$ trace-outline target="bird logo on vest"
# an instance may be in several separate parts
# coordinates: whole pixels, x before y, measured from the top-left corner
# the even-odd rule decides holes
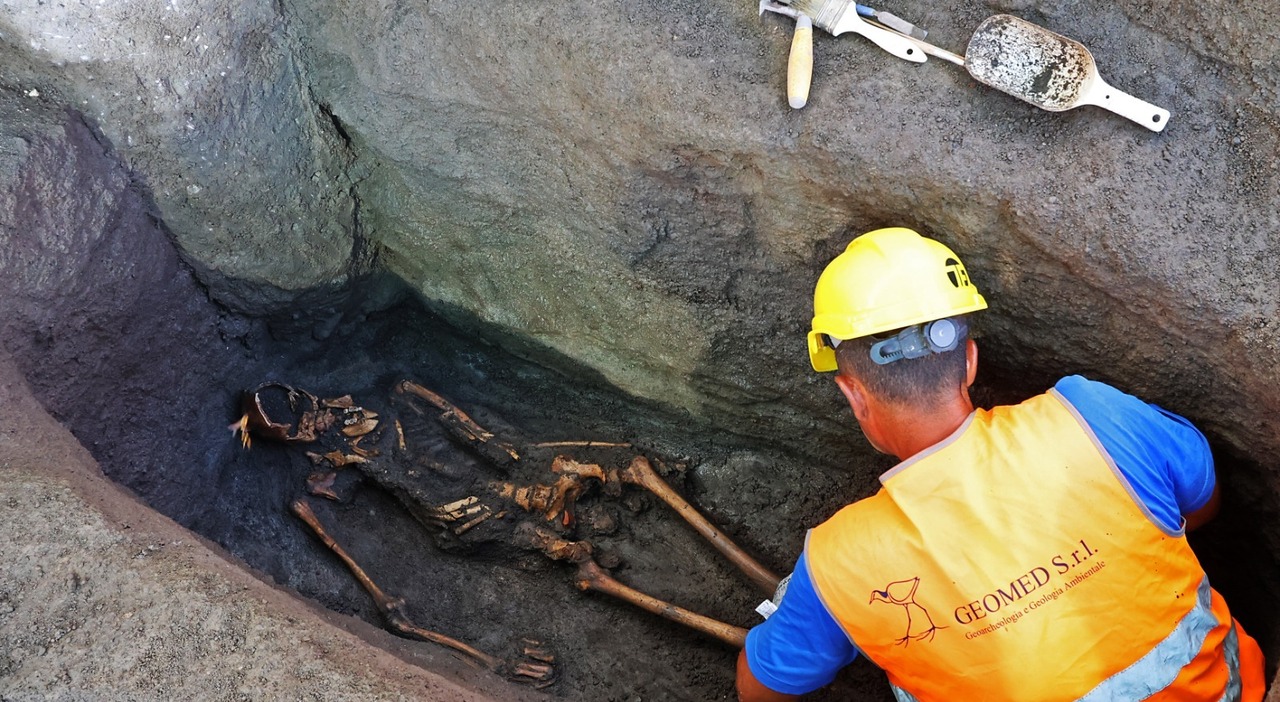
[[[927,610],[914,600],[921,579],[917,577],[911,579],[892,582],[886,586],[884,590],[873,590],[869,604],[876,602],[883,602],[898,605],[905,609],[907,617],[906,634],[897,640],[898,644],[906,645],[913,640],[933,640],[937,630],[947,628],[938,626],[932,620]]]

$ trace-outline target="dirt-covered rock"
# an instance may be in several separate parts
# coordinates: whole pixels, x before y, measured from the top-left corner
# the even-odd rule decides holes
[[[990,362],[1047,381],[1061,372],[1082,371],[1111,380],[1192,415],[1235,446],[1275,445],[1280,436],[1255,418],[1274,400],[1249,388],[1270,386],[1277,331],[1271,295],[1275,272],[1266,255],[1275,238],[1276,69],[1265,44],[1229,37],[1261,25],[1257,3],[1207,9],[1068,3],[918,3],[894,9],[930,28],[935,42],[959,51],[983,16],[1010,11],[1084,42],[1111,84],[1172,110],[1171,126],[1158,135],[1096,107],[1050,114],[983,86],[944,61],[915,65],[894,59],[860,38],[818,36],[814,97],[802,112],[787,109],[781,92],[790,22],[735,3],[530,6],[499,13],[467,2],[400,6],[302,0],[284,5],[315,92],[343,125],[369,178],[358,185],[364,223],[388,265],[444,310],[455,306],[586,364],[634,394],[666,401],[740,430],[794,435],[837,431],[805,365],[803,342],[809,291],[820,264],[857,232],[887,224],[908,224],[953,244],[993,303],[984,321]]]
[[[193,2],[55,3],[21,2],[0,6],[0,86],[30,103],[79,113],[129,165],[133,178],[153,197],[155,213],[175,235],[182,249],[224,300],[255,309],[291,302],[300,291],[344,282],[363,262],[347,165],[351,157],[340,133],[310,92],[275,3],[267,1],[231,4],[200,0]]]
[[[1274,232],[1277,73],[1260,2],[1210,8],[1144,3],[921,2],[891,9],[930,28],[937,44],[961,51],[973,26],[992,12],[1012,12],[1084,42],[1110,83],[1173,111],[1171,125],[1159,135],[1095,107],[1050,114],[978,84],[957,67],[935,60],[920,66],[894,59],[861,38],[818,36],[813,99],[801,112],[787,109],[781,93],[790,21],[737,3],[529,4],[502,13],[470,3],[392,4],[291,0],[227,9],[211,3],[171,4],[147,13],[132,5],[4,8],[7,88],[32,100],[82,112],[154,198],[155,212],[220,299],[262,306],[345,280],[377,258],[444,314],[493,324],[503,343],[545,361],[561,354],[626,389],[743,432],[832,436],[830,396],[806,370],[802,337],[811,283],[822,263],[855,233],[884,224],[912,225],[960,249],[994,306],[985,316],[990,360],[1046,378],[1068,370],[1089,371],[1189,413],[1243,452],[1280,442],[1275,430],[1255,419],[1266,407],[1276,338],[1268,259]]]

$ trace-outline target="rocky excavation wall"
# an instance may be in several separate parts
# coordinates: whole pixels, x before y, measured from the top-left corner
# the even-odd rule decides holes
[[[1171,126],[1159,136],[1093,107],[1052,115],[980,86],[952,65],[897,62],[860,39],[819,37],[813,101],[804,111],[783,110],[782,83],[790,26],[743,3],[536,4],[493,13],[471,3],[346,3],[305,1],[226,8],[214,3],[173,3],[148,12],[133,4],[4,7],[5,86],[30,104],[78,111],[123,158],[154,199],[157,214],[218,298],[249,310],[278,309],[303,293],[340,284],[378,259],[441,310],[460,310],[508,331],[532,355],[544,346],[598,370],[618,386],[736,427],[788,436],[839,431],[820,381],[805,370],[801,333],[814,272],[854,233],[891,222],[916,226],[963,251],[994,307],[986,317],[989,360],[1049,377],[1064,369],[1093,372],[1191,413],[1242,450],[1280,442],[1266,417],[1276,335],[1271,251],[1276,221],[1276,30],[1261,3],[917,3],[895,10],[932,29],[935,42],[959,50],[981,17],[1007,10],[1084,41],[1109,82],[1172,110]]]
[[[347,284],[376,269],[403,277],[435,311],[477,335],[544,365],[592,371],[623,390],[720,429],[727,443],[756,436],[826,466],[867,448],[852,437],[834,389],[808,369],[803,339],[812,284],[822,264],[856,233],[892,223],[913,226],[956,247],[992,306],[981,320],[984,376],[1002,390],[1036,390],[1073,371],[1109,381],[1196,420],[1220,450],[1228,496],[1269,558],[1280,552],[1276,515],[1278,300],[1280,30],[1269,2],[920,2],[883,6],[932,30],[931,41],[960,51],[979,20],[1007,11],[1084,42],[1109,83],[1172,111],[1170,126],[1158,135],[1093,107],[1052,115],[977,84],[954,65],[899,62],[858,37],[818,37],[813,97],[802,112],[786,108],[783,87],[791,24],[743,2],[515,3],[498,10],[482,3],[293,1],[232,3],[193,2],[47,5],[20,1],[0,6],[0,233],[7,351],[30,359],[60,322],[38,318],[48,301],[84,298],[76,328],[112,338],[92,322],[108,294],[74,288],[79,275],[171,286],[178,262],[132,231],[146,229],[171,237],[209,295],[233,312],[294,317],[321,339],[348,320]],[[750,535],[753,510],[779,506],[738,495],[732,468],[704,476],[704,503],[721,508]],[[104,241],[134,267],[87,272],[55,263]],[[751,534],[762,551],[788,554],[806,523],[782,521],[783,530]],[[76,175],[96,169],[61,160],[66,154],[120,165],[106,181]],[[874,480],[870,467],[847,476],[856,493]],[[1274,656],[1280,631],[1257,631]]]

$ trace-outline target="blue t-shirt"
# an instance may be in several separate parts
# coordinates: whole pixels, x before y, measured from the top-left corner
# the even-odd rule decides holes
[[[1078,376],[1068,376],[1054,386],[1087,423],[1152,520],[1171,533],[1181,533],[1183,516],[1205,506],[1214,491],[1215,479],[1212,456],[1205,438],[1189,421],[1107,385]],[[831,682],[839,670],[853,661],[857,654],[855,646],[819,600],[803,556],[798,561],[778,610],[748,633],[745,651],[752,674],[766,687],[785,694],[805,694]]]

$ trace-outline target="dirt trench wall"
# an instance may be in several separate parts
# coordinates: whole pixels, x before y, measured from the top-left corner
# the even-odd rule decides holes
[[[22,1],[0,7],[0,84],[32,106],[58,107],[82,113],[127,162],[136,180],[153,194],[158,216],[178,235],[181,248],[227,302],[255,310],[293,302],[299,290],[342,283],[359,269],[360,251],[353,222],[354,210],[343,167],[347,159],[340,139],[314,103],[287,41],[276,6],[266,1],[242,3],[198,2],[48,3]]]
[[[276,308],[310,289],[340,284],[377,262],[408,280],[441,310],[458,309],[508,331],[501,343],[562,353],[636,395],[661,401],[739,432],[770,435],[803,449],[844,430],[833,394],[805,365],[803,339],[812,282],[822,263],[858,232],[886,224],[912,225],[957,247],[993,304],[984,318],[990,364],[1033,372],[1037,381],[1077,370],[1110,380],[1196,417],[1243,455],[1280,444],[1269,414],[1276,348],[1273,248],[1276,226],[1277,73],[1264,3],[1182,6],[1170,3],[921,2],[895,10],[929,28],[937,44],[961,50],[972,27],[993,12],[1010,11],[1085,42],[1110,83],[1172,110],[1170,128],[1158,135],[1094,107],[1052,115],[983,86],[944,61],[916,65],[894,59],[860,38],[819,36],[813,96],[804,111],[786,109],[782,93],[790,22],[739,3],[521,4],[498,14],[470,3],[370,3],[290,0],[251,4],[234,13],[209,1],[160,8],[6,5],[1,16],[7,88],[31,101],[82,111],[152,193],[158,215],[218,298],[251,309]]]
[[[357,187],[370,236],[383,246],[383,261],[432,298],[453,303],[594,366],[624,388],[756,430],[766,424],[779,433],[827,420],[802,353],[809,290],[821,264],[855,233],[889,223],[907,223],[946,240],[961,251],[994,305],[986,320],[992,361],[1011,367],[1098,374],[1210,421],[1238,447],[1279,440],[1259,419],[1274,403],[1266,392],[1251,396],[1246,378],[1270,378],[1276,335],[1271,250],[1275,236],[1275,71],[1266,49],[1196,31],[1199,11],[1092,3],[919,3],[897,9],[933,29],[937,43],[959,49],[981,17],[1006,9],[1078,38],[1092,48],[1108,81],[1171,109],[1174,122],[1159,136],[1097,108],[1050,115],[978,84],[942,61],[920,66],[897,61],[858,38],[819,37],[813,101],[800,113],[784,108],[781,88],[790,24],[737,2],[524,7],[500,14],[462,3],[413,6],[331,2],[285,4],[290,30],[300,37],[316,95],[344,127],[370,176]],[[1233,16],[1246,26],[1262,5],[1216,7],[1216,35],[1229,34]]]

